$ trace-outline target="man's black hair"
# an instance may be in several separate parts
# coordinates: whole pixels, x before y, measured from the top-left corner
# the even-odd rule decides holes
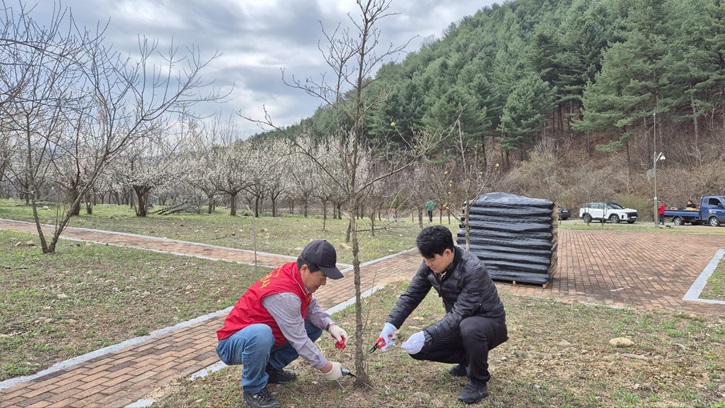
[[[297,261],[297,269],[301,269],[303,265],[307,265],[310,272],[316,272],[321,270],[320,267],[315,264],[308,261],[304,258],[302,256],[298,256]]]
[[[416,243],[420,253],[425,258],[434,258],[435,255],[442,255],[446,249],[450,249],[451,251],[455,251],[455,247],[451,231],[447,227],[440,225],[433,226],[427,227],[420,232],[416,240]]]

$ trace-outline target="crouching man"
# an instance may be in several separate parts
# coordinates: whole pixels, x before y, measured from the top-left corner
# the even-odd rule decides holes
[[[327,360],[315,343],[325,329],[341,347],[345,347],[348,336],[346,332],[332,321],[329,315],[319,307],[312,295],[316,290],[325,285],[327,278],[340,279],[343,275],[336,266],[336,251],[331,244],[323,240],[315,240],[306,246],[297,261],[282,265],[255,283],[244,293],[225,319],[224,326],[217,331],[218,343],[216,350],[221,360],[228,365],[243,364],[241,383],[244,401],[253,408],[276,408],[280,406],[266,387],[268,383],[279,384],[289,383],[296,379],[296,373],[283,369],[300,355],[322,373],[326,380],[334,381],[342,377],[341,364]]]
[[[411,336],[401,347],[414,359],[456,364],[448,372],[454,376],[468,377],[468,383],[459,394],[458,399],[469,404],[477,403],[488,395],[487,383],[490,379],[488,368],[488,352],[508,340],[504,307],[494,284],[481,261],[472,253],[455,246],[450,230],[442,225],[423,228],[417,239],[416,243],[423,260],[405,293],[401,296],[390,313],[378,340],[382,351],[393,345],[393,335],[433,287],[443,302],[446,312],[443,318]]]

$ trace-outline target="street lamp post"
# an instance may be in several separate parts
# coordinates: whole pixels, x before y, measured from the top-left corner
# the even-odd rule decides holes
[[[658,208],[657,187],[657,168],[656,170],[657,161],[665,160],[665,155],[661,152],[658,154],[655,152],[653,163],[654,190],[654,224],[655,228],[658,228]]]

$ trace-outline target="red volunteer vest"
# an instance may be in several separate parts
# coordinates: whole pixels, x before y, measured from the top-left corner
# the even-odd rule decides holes
[[[225,319],[224,326],[216,332],[219,341],[229,337],[238,331],[253,324],[266,324],[272,329],[276,346],[282,345],[287,341],[273,318],[262,304],[262,300],[267,296],[279,293],[292,293],[298,296],[301,301],[300,315],[305,319],[312,294],[307,292],[302,281],[300,272],[297,267],[296,262],[290,262],[277,268],[255,283],[244,293]]]

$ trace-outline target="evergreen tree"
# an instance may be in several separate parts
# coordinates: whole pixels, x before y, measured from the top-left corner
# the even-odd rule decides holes
[[[584,117],[574,128],[585,131],[617,131],[619,138],[608,145],[598,146],[602,150],[611,151],[627,146],[633,128],[640,125],[656,112],[667,112],[673,104],[673,100],[665,92],[666,88],[663,83],[667,71],[668,39],[671,35],[666,24],[670,16],[664,3],[658,0],[635,0],[628,11],[627,32],[623,33],[625,41],[613,44],[604,54],[601,72],[595,78],[595,82],[588,85],[584,93]]]
[[[550,110],[554,103],[555,90],[535,74],[531,73],[516,84],[506,102],[499,127],[504,136],[501,140],[501,147],[506,151],[519,150],[522,155],[535,144],[536,136],[540,131],[545,118],[544,114]]]

